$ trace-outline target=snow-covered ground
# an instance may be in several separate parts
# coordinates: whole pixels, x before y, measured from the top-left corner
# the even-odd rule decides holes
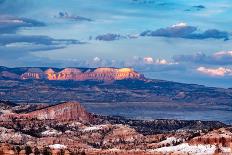
[[[50,145],[48,146],[52,149],[66,149],[67,147],[67,146],[60,144],[52,144],[54,145]]]
[[[62,133],[54,129],[49,129],[41,133],[43,136],[54,136],[62,134]]]
[[[232,149],[228,147],[222,147],[219,149],[221,149],[223,153],[231,153],[232,155]]]
[[[94,125],[96,126],[87,127],[82,130],[82,131],[87,132],[91,131],[95,131],[103,129],[107,127],[107,125]]]
[[[168,137],[167,139],[160,142],[160,144],[172,144],[174,142],[179,142],[181,140],[174,137]]]
[[[4,109],[0,109],[0,114],[13,114],[12,110]]]
[[[153,150],[156,151],[164,153],[174,152],[178,153],[176,152],[186,153],[186,154],[188,153],[196,155],[210,155],[214,153],[216,149],[216,146],[214,145],[200,145],[202,144],[196,145],[189,145],[188,143],[184,143],[176,146],[164,147]]]

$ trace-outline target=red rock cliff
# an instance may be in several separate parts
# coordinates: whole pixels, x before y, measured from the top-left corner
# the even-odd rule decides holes
[[[29,70],[21,75],[20,74],[20,78],[24,80],[27,79],[38,79],[57,80],[73,80],[82,81],[89,80],[108,81],[118,80],[129,79],[144,79],[143,75],[140,74],[134,71],[133,69],[129,68],[103,68],[91,69],[83,71],[81,69],[75,68],[66,68],[58,72],[55,72],[52,68],[46,69],[48,70],[43,71],[39,68],[30,68]]]
[[[86,111],[79,103],[75,102],[65,102],[67,103],[63,103],[44,108],[39,110],[36,110],[32,112],[24,114],[15,114],[17,113],[3,114],[1,115],[0,120],[6,120],[14,118],[23,119],[28,119],[35,118],[41,120],[54,120],[62,122],[63,121],[69,121],[73,120],[88,123],[91,121],[92,121],[92,115],[87,112]]]
[[[75,102],[66,102],[68,103],[64,103],[56,105],[55,105],[39,110],[34,111],[26,114],[26,117],[41,119],[43,120],[44,119],[56,120],[63,121],[75,120],[79,121],[88,122],[90,121],[90,114],[87,112],[85,110],[79,103]]]

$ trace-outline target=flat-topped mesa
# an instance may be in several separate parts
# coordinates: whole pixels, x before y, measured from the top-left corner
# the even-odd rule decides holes
[[[144,79],[144,76],[135,71],[131,68],[118,68],[103,67],[99,68],[95,68],[97,69],[89,68],[65,68],[61,70],[62,69],[52,68],[17,68],[15,69],[7,68],[2,71],[0,69],[0,77],[4,78],[17,79],[25,80],[29,79],[46,80],[68,80],[83,81],[87,80],[106,81],[122,80],[127,79]]]
[[[87,74],[87,79],[92,80],[90,79],[99,80],[108,81],[115,80],[132,79],[142,79],[143,76],[140,74],[134,71],[133,69],[129,68],[123,68],[119,69],[115,68],[98,68],[94,70],[94,71]]]
[[[23,75],[23,79],[29,79],[31,78],[40,79],[44,77],[48,80],[70,80],[83,81],[88,80],[107,81],[117,80],[130,79],[141,79],[145,78],[140,74],[134,71],[133,69],[129,68],[101,68],[91,69],[83,71],[81,69],[75,68],[66,68],[60,71],[61,72],[56,72],[51,68],[44,71],[43,75],[42,76],[40,71],[38,74],[37,74],[29,72],[24,73]]]

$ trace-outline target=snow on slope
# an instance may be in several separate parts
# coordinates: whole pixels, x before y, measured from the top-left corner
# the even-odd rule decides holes
[[[156,151],[164,153],[175,152],[188,153],[196,155],[210,155],[214,153],[216,149],[216,146],[214,145],[200,145],[202,144],[196,145],[189,145],[188,143],[184,143],[176,146],[165,147],[159,148],[154,151]]]

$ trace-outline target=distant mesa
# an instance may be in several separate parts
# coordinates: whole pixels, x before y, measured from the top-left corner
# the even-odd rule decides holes
[[[65,80],[84,81],[88,80],[105,81],[111,81],[129,79],[133,79],[140,80],[145,79],[143,75],[135,71],[131,68],[111,68],[104,67],[100,68],[94,68],[96,69],[88,68],[63,68],[65,69],[50,68],[4,68],[4,70],[0,70],[0,78],[18,79],[23,80],[33,79],[42,80]]]

